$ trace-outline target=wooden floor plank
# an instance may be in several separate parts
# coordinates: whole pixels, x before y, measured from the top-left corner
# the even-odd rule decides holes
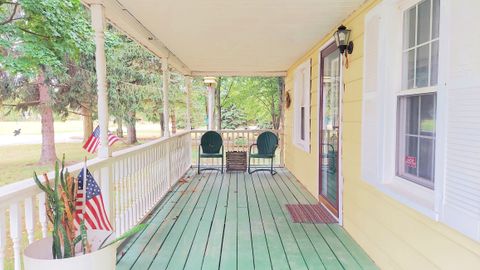
[[[191,191],[193,194],[182,212],[178,216],[174,225],[170,231],[161,248],[156,255],[150,266],[151,269],[166,269],[175,250],[187,228],[190,225],[192,236],[194,235],[194,229],[196,229],[196,225],[200,219],[204,209],[202,208],[196,208],[200,201],[204,205],[209,196],[216,178],[214,174],[210,174],[206,181],[202,181],[197,187],[196,189]],[[179,269],[183,269],[184,261]],[[181,243],[186,245],[189,243]]]
[[[212,225],[213,219],[218,208],[224,209],[224,205],[220,201],[220,197],[223,189],[223,194],[226,194],[225,190],[228,189],[228,184],[225,184],[224,178],[226,174],[218,174],[215,182],[214,189],[205,207],[205,211],[202,217],[196,234],[193,240],[184,269],[199,269],[202,264],[204,256],[204,252],[207,246],[207,243],[211,229]]]
[[[196,182],[196,184],[183,192],[178,204],[168,215],[164,220],[157,231],[153,236],[151,240],[147,246],[139,256],[134,264],[130,269],[148,269],[157,254],[163,246],[164,241],[168,237],[169,233],[175,224],[178,218],[181,214],[184,209],[186,209],[188,204],[195,200],[194,194],[195,196],[197,193],[191,191],[194,189],[198,189],[205,184],[206,181],[200,176],[196,176],[192,181]]]
[[[253,253],[252,246],[251,232],[250,219],[248,205],[248,201],[246,191],[245,180],[245,176],[242,172],[241,174],[237,173],[236,175],[237,179],[237,219],[238,223],[237,228],[237,269],[247,270],[254,269]]]
[[[272,269],[296,269],[291,267],[287,258],[287,251],[290,250],[286,248],[283,243],[272,212],[268,203],[267,199],[263,190],[262,184],[260,183],[261,179],[257,174],[252,175],[252,180],[260,210],[264,227],[272,264]]]
[[[166,221],[166,217],[176,208],[181,208],[184,202],[188,200],[188,196],[182,196],[187,189],[195,187],[200,182],[195,178],[190,178],[187,183],[179,183],[172,191],[165,200],[162,201],[162,206],[157,208],[157,211],[147,223],[149,224],[145,230],[138,234],[137,238],[130,240],[133,243],[117,263],[117,269],[121,270],[126,269],[130,269],[135,263],[147,246],[154,238],[161,226]]]
[[[206,207],[212,204],[209,202],[216,202],[222,181],[220,174],[216,174],[215,176],[211,176],[212,178],[206,186],[205,186],[200,199],[197,203],[196,207],[180,239],[168,265],[167,269],[184,269],[188,256],[191,251],[192,244],[198,232],[201,221],[204,217],[213,216],[208,214],[207,212],[213,212],[215,208],[210,209]],[[193,253],[197,253],[196,249]]]
[[[227,210],[229,195],[229,189],[231,177],[231,174],[225,174],[224,179],[225,183],[223,184],[221,192],[219,199],[217,203],[217,210],[213,219],[206,249],[204,255],[202,269],[208,270],[211,269],[218,269],[220,264],[220,260],[222,249],[222,245],[225,226]]]
[[[333,269],[338,270],[343,269],[337,258],[328,245],[323,237],[319,234],[315,224],[302,224],[303,228],[310,239],[322,262],[326,269]],[[302,202],[298,201],[288,186],[284,183],[285,172],[281,172],[275,176],[276,181],[273,182],[278,185],[283,193],[286,199],[286,203],[293,204],[297,204]]]
[[[252,180],[252,176],[248,174],[244,174],[245,187],[247,196],[248,205],[248,209],[250,217],[251,236],[252,244],[252,249],[255,269],[272,269],[270,254],[267,243],[266,234],[264,227],[264,223],[261,216],[260,211],[259,205],[253,184]]]
[[[237,269],[237,203],[237,180],[236,174],[230,174],[229,195],[228,194],[227,210],[225,222],[225,228],[223,237],[221,257],[220,264],[220,269],[231,270]]]

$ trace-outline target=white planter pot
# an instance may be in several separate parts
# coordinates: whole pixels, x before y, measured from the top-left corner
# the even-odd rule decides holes
[[[57,270],[102,270],[115,269],[116,261],[116,249],[118,245],[114,244],[100,250],[97,250],[101,243],[112,233],[108,231],[94,230],[89,230],[87,233],[88,240],[92,247],[92,252],[88,254],[84,255],[78,251],[76,257],[61,259],[52,259],[52,237],[48,237],[34,242],[25,249],[24,254],[24,269],[27,270],[42,269]],[[113,233],[107,241],[107,243],[113,241],[115,237]]]

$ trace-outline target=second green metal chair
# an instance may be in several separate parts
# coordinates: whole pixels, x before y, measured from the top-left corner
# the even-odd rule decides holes
[[[249,174],[259,171],[270,171],[271,175],[277,174],[273,168],[273,164],[275,156],[275,152],[278,146],[278,139],[277,135],[269,131],[267,131],[262,133],[258,136],[256,144],[251,145],[249,149],[248,166],[248,170]],[[266,159],[270,159],[270,168],[259,168],[252,171],[251,168],[251,159],[253,158]],[[252,153],[252,147],[256,145],[257,151],[256,153]]]

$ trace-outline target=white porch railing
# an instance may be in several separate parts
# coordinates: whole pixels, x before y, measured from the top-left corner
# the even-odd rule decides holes
[[[191,136],[188,131],[165,139],[160,139],[138,146],[115,152],[111,158],[103,159],[98,158],[88,161],[88,168],[101,187],[106,209],[119,236],[140,222],[149,212],[165,195],[169,190],[188,170],[191,166]],[[8,259],[6,255],[7,247],[11,248],[13,259],[14,270],[21,269],[21,255],[26,243],[30,243],[39,238],[46,237],[48,233],[48,226],[45,206],[45,196],[36,186],[32,178],[9,185],[0,188],[0,270],[4,269],[5,263]],[[68,166],[69,171],[75,175],[82,169],[83,163]],[[52,171],[48,177],[53,178]]]
[[[282,138],[278,130],[258,129],[256,130],[223,130],[219,131],[223,140],[224,152],[231,151],[244,151],[248,153],[250,145],[254,144],[261,133],[266,131],[270,131],[276,134],[280,140]],[[192,138],[192,163],[195,167],[198,163],[198,147],[200,143],[201,137],[207,130],[191,130]],[[279,145],[276,152],[276,156],[274,160],[274,166],[278,167],[282,167],[284,163],[284,158],[283,143],[279,140]],[[220,166],[222,162],[218,159],[201,159],[201,165],[216,166]],[[252,159],[252,166],[270,166],[270,160],[260,159]]]

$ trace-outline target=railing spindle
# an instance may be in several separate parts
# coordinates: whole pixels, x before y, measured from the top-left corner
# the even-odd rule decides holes
[[[35,220],[34,211],[34,201],[32,197],[28,197],[27,199],[26,197],[24,204],[25,204],[24,209],[25,207],[25,226],[27,234],[29,244],[33,243],[34,239],[34,218]]]
[[[21,225],[20,206],[18,202],[10,204],[9,208],[10,228],[10,237],[12,241],[13,246],[14,264],[14,270],[21,270]]]
[[[5,257],[6,239],[6,229],[5,214],[5,210],[4,208],[0,208],[0,270],[2,270],[4,269],[5,261]]]
[[[37,195],[38,199],[38,205],[39,221],[42,233],[42,237],[44,238],[47,237],[48,230],[47,223],[46,204],[46,200],[45,193],[41,192],[43,193],[41,193]]]

